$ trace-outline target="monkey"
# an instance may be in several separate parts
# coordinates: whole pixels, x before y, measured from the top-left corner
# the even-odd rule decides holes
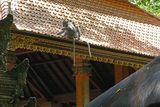
[[[71,21],[68,21],[64,20],[62,24],[63,26],[62,31],[57,34],[60,35],[64,35],[62,36],[66,37],[70,39],[73,39],[73,46],[74,46],[73,50],[74,56],[73,54],[74,58],[74,64],[75,62],[75,40],[80,40],[80,35],[81,33],[79,27],[75,25],[75,23]],[[90,45],[87,41],[88,49],[90,58],[91,56],[91,54]]]
[[[60,35],[64,35],[62,36],[66,37],[70,39],[74,39],[79,40],[80,38],[80,31],[79,27],[75,25],[75,23],[71,21],[68,21],[64,20],[63,22],[63,26],[62,31],[57,34]]]

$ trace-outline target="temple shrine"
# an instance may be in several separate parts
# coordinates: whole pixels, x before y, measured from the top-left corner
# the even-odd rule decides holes
[[[126,0],[9,0],[0,0],[0,23],[7,18],[8,15],[12,15],[13,20],[7,31],[10,36],[7,42],[6,69],[11,72],[21,64],[24,72],[21,74],[25,77],[20,79],[26,82],[25,86],[18,88],[19,90],[23,87],[24,96],[19,98],[15,107],[84,107],[98,96],[112,87],[119,82],[144,66],[156,57],[160,55],[160,19],[132,4]],[[79,38],[77,39],[71,38],[58,33],[65,29],[64,22],[67,21],[73,22],[79,31]],[[1,88],[5,88],[1,84],[4,84],[3,79],[3,73],[0,75],[0,96],[7,93],[3,90],[1,93]],[[1,36],[4,34],[3,32],[5,28],[0,26]],[[12,80],[7,74],[6,79],[6,82],[9,77],[8,83]],[[37,105],[32,106],[28,105],[30,104],[29,100]],[[11,86],[17,83],[10,83],[12,84],[6,86],[6,89]],[[16,82],[19,78],[18,76],[13,80]],[[97,106],[100,107],[113,107],[111,106]],[[0,37],[1,43],[4,39]],[[4,99],[0,97],[0,102]],[[15,85],[13,88],[20,85]],[[27,65],[24,68],[23,65]],[[7,92],[11,92],[9,89]],[[21,68],[17,70],[21,70]]]

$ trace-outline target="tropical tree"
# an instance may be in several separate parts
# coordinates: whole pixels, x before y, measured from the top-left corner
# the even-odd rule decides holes
[[[129,0],[130,2],[137,5],[141,8],[149,12],[150,12],[155,15],[159,17],[160,17],[160,0]]]

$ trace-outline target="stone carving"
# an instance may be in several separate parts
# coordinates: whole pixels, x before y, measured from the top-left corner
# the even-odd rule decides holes
[[[6,18],[0,21],[0,70],[6,71],[6,59],[7,49],[9,44],[10,36],[10,26],[12,25],[13,21],[13,17],[10,13]]]
[[[14,68],[11,70],[7,70],[6,63],[7,52],[10,40],[10,26],[12,25],[13,21],[13,16],[10,14],[8,14],[6,18],[2,20],[0,20],[0,107],[14,107],[16,106],[16,102],[20,99],[19,98],[23,97],[23,88],[25,87],[26,83],[27,71],[29,67],[29,60],[27,59],[25,59],[19,64]]]

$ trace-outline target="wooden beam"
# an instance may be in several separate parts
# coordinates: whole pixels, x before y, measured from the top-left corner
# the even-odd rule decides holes
[[[59,63],[61,62],[57,62],[58,69],[59,67],[63,72],[64,74],[62,75],[66,75],[65,76],[68,80],[71,85],[71,91],[74,91],[75,89],[75,85],[73,75],[74,74],[70,72],[68,68],[67,66],[66,68],[66,64],[65,66],[64,62]]]
[[[15,55],[18,56],[26,54],[33,53],[33,51],[29,50],[22,49],[18,49],[15,51]]]
[[[38,90],[40,89],[38,89],[29,81],[27,81],[28,85],[33,88],[31,89],[35,91],[41,96],[42,99],[45,99],[45,96]]]
[[[99,68],[99,66],[97,66],[96,64],[94,64],[94,67],[92,63],[92,71],[95,75],[94,75],[98,80],[100,82],[100,85],[99,86],[101,90],[105,90],[105,85],[107,84],[104,81],[102,77],[98,72],[99,69],[98,68]],[[96,68],[97,68],[97,69]],[[98,69],[98,70],[97,70]]]
[[[39,85],[39,83],[35,80],[35,78],[32,76],[32,74],[28,73],[28,77],[30,77],[29,80],[27,81],[27,83],[28,83],[28,81],[32,81],[32,84],[36,84],[34,86],[36,89],[38,89],[39,92],[42,93],[40,95],[42,95],[41,97],[45,99],[47,99],[47,97],[44,94],[45,92],[43,91],[42,87]],[[31,87],[29,87],[30,89]],[[29,85],[29,84],[28,84]],[[31,90],[32,90],[32,89]]]
[[[28,32],[24,31],[16,30],[11,30],[12,34],[11,43],[12,47],[10,47],[10,50],[13,50],[18,48],[31,50],[33,51],[37,51],[55,54],[67,56],[71,57],[72,55],[73,49],[72,51],[73,46],[72,41],[67,39],[58,38],[45,35]],[[87,60],[91,60],[108,63],[115,64],[119,64],[123,65],[128,66],[139,68],[153,59],[153,57],[149,56],[141,55],[133,53],[125,52],[113,49],[105,48],[107,47],[102,47],[91,45],[92,54],[92,58],[88,57],[88,51],[87,44],[84,42],[80,42],[76,41],[76,51],[77,55],[81,56]],[[14,44],[15,43],[17,44]],[[37,48],[34,48],[35,47]]]
[[[61,81],[65,84],[63,84],[66,88],[66,90],[71,91],[75,90],[74,89],[72,85],[71,83],[70,85],[70,83],[65,76],[65,74],[64,76],[61,70],[57,65],[57,63],[52,63],[53,67],[53,69],[57,72],[55,72],[60,79],[64,81]],[[67,71],[62,71],[65,72]]]
[[[66,92],[66,89],[63,85],[61,81],[55,74],[55,70],[53,66],[49,64],[47,65],[48,64],[44,64],[44,68],[47,72],[51,78],[51,81],[55,81],[55,83],[57,87],[55,88],[60,88],[58,89],[62,90],[63,93]]]
[[[120,65],[114,65],[114,69],[115,79],[115,84],[117,84],[118,83],[129,75],[129,71],[128,67]]]
[[[91,84],[92,83],[94,87],[97,87],[95,88],[101,91],[102,91],[102,90],[98,84],[91,78],[90,79]]]
[[[36,71],[34,70],[32,66],[30,66],[30,68],[32,71],[32,72],[41,84],[46,91],[49,95],[52,95],[52,92],[49,90],[44,82],[43,80],[42,82],[42,80],[38,75]]]
[[[52,59],[48,60],[40,61],[33,63],[30,64],[33,66],[41,66],[43,64],[56,62],[60,62],[64,60],[68,60],[65,58],[60,58],[56,59]]]

